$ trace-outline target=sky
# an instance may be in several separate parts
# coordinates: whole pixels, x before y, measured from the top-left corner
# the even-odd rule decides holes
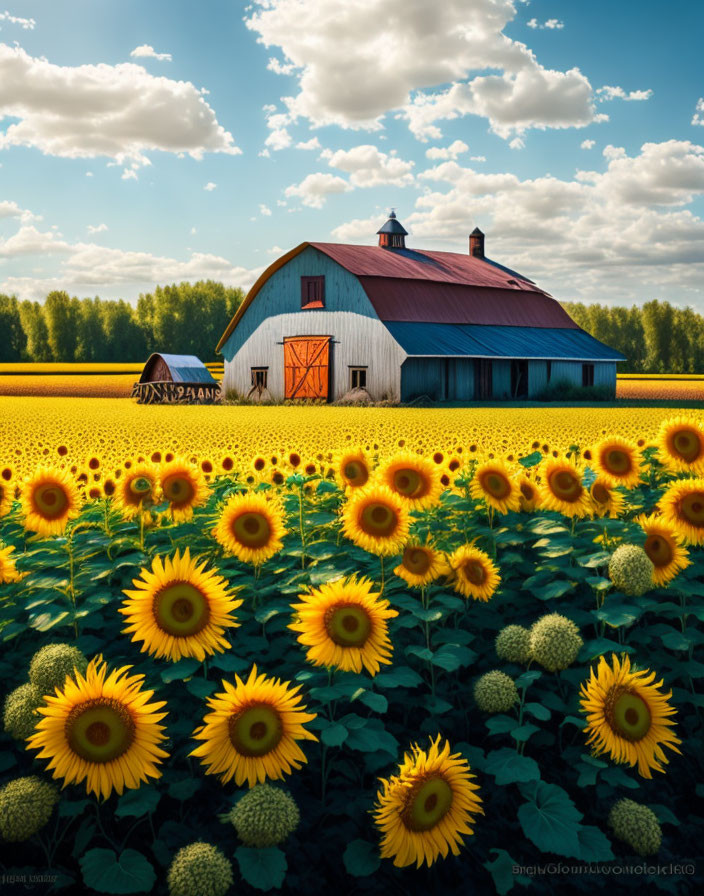
[[[485,232],[487,256],[532,278],[558,299],[631,305],[657,298],[704,312],[704,66],[701,61],[704,3],[697,0],[618,2],[602,0],[343,0],[118,0],[9,0],[0,7],[0,292],[41,300],[54,288],[76,295],[135,300],[158,284],[210,278],[246,288],[282,253],[306,240],[372,244],[391,207],[408,231],[409,248],[468,252],[468,235],[476,225]]]

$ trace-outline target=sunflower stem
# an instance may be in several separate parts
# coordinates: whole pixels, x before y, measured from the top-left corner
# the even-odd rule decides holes
[[[298,489],[299,519],[299,528],[301,544],[301,568],[305,569],[305,537],[303,515],[303,488],[301,484]]]
[[[383,555],[380,555],[380,588],[379,597],[383,596],[385,585],[384,559]]]
[[[78,639],[78,624],[76,614],[75,572],[73,545],[73,538],[74,530],[72,527],[67,534],[67,548],[69,559],[69,587],[68,592],[73,611],[73,617],[74,637]]]
[[[140,550],[144,553],[145,548],[144,535],[144,512],[142,503],[140,500],[139,510],[140,532]]]

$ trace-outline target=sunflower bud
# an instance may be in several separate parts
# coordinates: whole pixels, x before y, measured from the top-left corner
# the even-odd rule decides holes
[[[63,643],[47,645],[34,654],[30,664],[29,673],[30,681],[37,689],[41,695],[53,695],[56,688],[62,689],[68,676],[74,677],[75,670],[85,675],[88,663],[86,658],[77,647]]]
[[[654,565],[643,548],[637,545],[623,544],[616,549],[609,562],[609,577],[616,588],[629,596],[638,597],[650,590],[653,586]]]
[[[626,798],[622,798],[612,808],[609,815],[608,822],[616,837],[631,847],[639,856],[655,855],[661,846],[662,834],[658,820],[653,811],[646,806]]]
[[[43,703],[41,694],[34,685],[28,682],[13,690],[5,699],[3,721],[5,731],[17,740],[24,740],[32,734],[36,725],[40,718],[34,711]]]
[[[266,784],[258,784],[240,799],[227,816],[236,829],[239,837],[248,847],[269,847],[282,843],[298,826],[300,815],[297,805],[290,795],[282,789]]]
[[[5,840],[11,842],[21,842],[28,839],[44,827],[48,821],[59,798],[56,787],[36,776],[13,779],[0,790],[0,836]]]
[[[474,698],[478,706],[483,712],[496,713],[508,711],[518,701],[518,693],[514,681],[506,674],[498,670],[494,670],[483,675],[476,683],[474,689]]]
[[[583,643],[577,627],[569,618],[556,613],[543,616],[533,624],[530,630],[530,649],[532,658],[549,671],[553,672],[564,669],[571,665],[576,658]]]
[[[198,841],[180,849],[174,858],[168,872],[168,884],[170,896],[224,896],[234,881],[231,862],[219,849],[208,843]]]
[[[508,625],[499,632],[495,640],[495,647],[498,658],[523,665],[527,665],[531,658],[530,647],[530,634],[529,630],[519,625]]]

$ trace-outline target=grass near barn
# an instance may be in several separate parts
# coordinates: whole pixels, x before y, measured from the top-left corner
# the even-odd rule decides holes
[[[0,669],[5,703],[0,765],[7,785],[0,792],[0,834],[12,844],[9,873],[54,875],[58,892],[179,893],[185,846],[200,838],[221,851],[200,847],[198,863],[221,888],[236,877],[236,892],[443,893],[590,892],[594,883],[586,873],[560,875],[553,884],[513,867],[657,864],[678,869],[656,879],[661,892],[695,892],[700,836],[693,792],[703,796],[701,763],[704,581],[704,410],[667,427],[672,408],[525,408],[145,407],[118,398],[0,398],[0,403]],[[638,875],[619,878],[619,889],[631,892],[643,886]]]

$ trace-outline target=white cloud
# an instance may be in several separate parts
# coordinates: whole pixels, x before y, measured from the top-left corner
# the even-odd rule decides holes
[[[121,176],[121,179],[126,180],[138,180],[137,172],[135,168],[125,168]]]
[[[286,127],[290,122],[290,116],[286,113],[277,112],[275,105],[268,104],[263,107],[266,115],[266,123],[270,132],[265,141],[265,148],[274,151],[279,151],[288,148],[293,142],[291,136]]]
[[[461,140],[456,140],[447,147],[433,147],[426,150],[425,156],[432,160],[439,160],[456,159],[459,155],[469,151],[469,146]]]
[[[88,234],[95,234],[107,231],[109,227],[105,223],[101,223],[97,225],[88,225],[87,230]]]
[[[197,229],[194,225],[192,228],[191,226],[190,233],[191,235],[195,235],[197,233]]]
[[[271,210],[268,206],[264,204],[260,204],[259,207],[260,214],[267,217],[272,215],[272,211]]]
[[[37,21],[32,18],[24,18],[11,15],[8,11],[0,12],[0,22],[4,21],[13,24],[19,25],[24,30],[34,30]]]
[[[151,45],[143,44],[131,51],[130,56],[140,58],[152,58],[161,61],[172,61],[172,55],[168,53],[157,53]]]
[[[27,224],[21,226],[17,232],[7,239],[0,239],[0,258],[7,258],[20,256],[40,254],[45,255],[60,253],[66,253],[71,251],[69,244],[63,241],[58,233],[51,231],[42,232],[32,225]]]
[[[217,184],[213,182],[207,182],[203,188],[206,191],[210,192],[214,191],[217,187]]]
[[[317,137],[313,137],[306,142],[300,142],[296,144],[296,148],[302,150],[309,150],[313,151],[321,148],[321,145]]]
[[[621,86],[604,86],[597,89],[596,93],[601,101],[610,101],[616,99],[621,99],[625,101],[644,101],[650,99],[653,94],[653,89],[637,90],[626,92]]]
[[[0,200],[0,219],[7,218],[19,218],[24,222],[28,222],[32,220],[41,220],[38,216],[33,215],[30,211],[21,208],[15,201],[5,200]]]
[[[580,144],[580,148],[587,150],[592,149],[595,145],[595,140],[591,139],[586,139]]]
[[[346,172],[350,174],[350,183],[356,187],[373,187],[384,185],[406,186],[412,183],[414,179],[412,174],[413,162],[403,160],[397,157],[394,150],[387,154],[370,144],[362,144],[347,150],[340,150],[334,153],[328,149],[321,154],[321,158],[327,159],[330,166]]]
[[[562,30],[564,27],[564,23],[558,19],[552,18],[547,20],[541,24],[535,17],[526,22],[527,27],[532,29],[549,30]]]
[[[316,127],[333,123],[348,128],[378,129],[385,114],[400,109],[418,139],[438,139],[442,133],[434,121],[472,114],[488,117],[494,130],[502,136],[531,127],[578,127],[602,119],[595,112],[591,84],[576,68],[563,73],[544,69],[526,45],[507,37],[502,31],[516,14],[515,0],[447,0],[440,4],[417,0],[392,7],[384,0],[360,0],[346,4],[331,4],[326,0],[252,0],[245,22],[265,47],[278,47],[285,61],[273,67],[297,78],[298,94],[283,98],[289,125],[302,116]],[[469,78],[488,69],[498,70],[502,74]],[[559,28],[561,24],[556,18],[544,27]],[[452,87],[438,93],[425,93],[447,85]],[[528,103],[530,112],[520,111]]]
[[[332,230],[332,236],[337,240],[346,243],[377,244],[378,240],[376,233],[385,222],[388,214],[380,213],[365,219],[355,219],[340,225]]]
[[[299,197],[304,205],[315,208],[322,208],[329,195],[343,193],[352,189],[349,183],[342,178],[331,174],[318,172],[307,176],[299,183],[288,186],[285,190],[285,197]]]
[[[511,149],[518,150],[525,148],[525,141],[520,137],[516,137],[509,141],[509,146]]]
[[[0,116],[19,119],[0,133],[0,149],[16,146],[34,147],[45,154],[69,158],[107,157],[119,164],[145,165],[150,162],[145,153],[156,150],[175,153],[183,152],[199,160],[205,152],[239,154],[232,135],[219,124],[213,111],[193,83],[153,76],[142,67],[133,63],[68,66],[55,65],[43,58],[32,57],[21,48],[0,44]]]
[[[695,108],[695,112],[691,121],[691,125],[697,125],[704,126],[704,98],[699,98]]]

